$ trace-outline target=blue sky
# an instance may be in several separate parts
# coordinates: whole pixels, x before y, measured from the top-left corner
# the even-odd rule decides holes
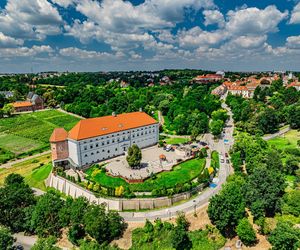
[[[54,70],[61,71],[155,70],[170,68],[198,68],[216,70],[247,71],[266,70],[291,70],[300,71],[300,0],[282,0],[278,1],[262,0],[258,1],[220,0],[135,0],[128,1],[116,0],[0,0],[0,72],[34,72]]]

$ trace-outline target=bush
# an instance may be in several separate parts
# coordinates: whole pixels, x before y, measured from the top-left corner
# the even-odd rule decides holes
[[[78,246],[79,244],[79,240],[83,238],[85,235],[85,231],[82,225],[78,224],[75,224],[71,227],[70,228],[68,234],[68,239],[69,239],[72,244],[73,242],[73,244]]]
[[[248,220],[247,218],[242,218],[244,219],[241,219],[236,229],[237,234],[242,242],[247,246],[253,245],[256,241],[256,234],[252,226]]]

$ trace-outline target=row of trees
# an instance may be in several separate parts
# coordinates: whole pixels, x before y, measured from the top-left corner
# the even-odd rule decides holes
[[[276,213],[287,213],[299,216],[299,198],[297,202],[293,200],[299,196],[299,191],[296,190],[290,194],[285,194],[286,183],[285,182],[285,174],[299,174],[299,169],[298,162],[294,165],[287,163],[283,164],[280,153],[274,148],[269,147],[268,144],[259,137],[255,137],[242,133],[237,136],[232,155],[232,161],[236,174],[230,177],[228,181],[219,194],[211,198],[208,210],[208,214],[212,222],[225,236],[230,237],[237,234],[246,245],[251,245],[256,243],[256,234],[247,217],[247,208],[253,216],[255,222],[260,228],[261,233],[268,235],[268,239],[275,249],[297,249],[300,243],[300,230],[294,228],[290,222],[284,221],[278,224],[275,230],[266,230],[266,218],[274,217]]]
[[[81,197],[77,199],[73,199],[69,197],[65,200],[61,199],[60,195],[54,191],[50,191],[37,198],[34,195],[30,187],[24,183],[24,178],[16,174],[11,174],[5,180],[4,187],[0,189],[0,224],[6,227],[7,229],[0,228],[0,240],[1,238],[1,232],[6,235],[6,240],[1,240],[0,245],[5,243],[8,247],[12,243],[8,229],[12,232],[17,232],[24,231],[32,234],[36,234],[41,238],[47,238],[51,236],[55,237],[60,237],[63,228],[68,228],[68,236],[70,241],[75,245],[88,244],[94,244],[98,245],[99,249],[106,249],[111,241],[121,235],[125,227],[123,219],[117,212],[111,211],[107,212],[104,205],[100,205],[90,204],[85,198]],[[92,243],[86,242],[86,235],[96,241]],[[43,244],[43,240],[36,245]],[[10,249],[7,247],[2,249]]]

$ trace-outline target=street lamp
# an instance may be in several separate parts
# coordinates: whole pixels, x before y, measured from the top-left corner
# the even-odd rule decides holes
[[[196,210],[196,200],[193,200],[194,206],[194,216],[197,217]]]

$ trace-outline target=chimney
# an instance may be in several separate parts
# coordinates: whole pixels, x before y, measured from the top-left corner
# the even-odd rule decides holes
[[[143,112],[142,108],[139,108],[139,112]]]
[[[112,116],[115,117],[117,116],[115,112],[112,112]]]

